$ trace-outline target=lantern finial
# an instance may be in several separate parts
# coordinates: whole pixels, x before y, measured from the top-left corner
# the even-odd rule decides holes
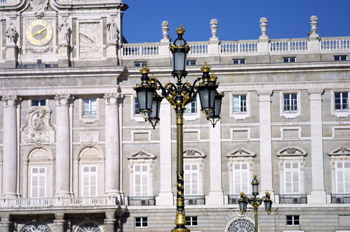
[[[182,27],[182,25],[181,23],[179,28],[176,28],[176,31],[178,35],[183,35],[185,31],[185,28]]]
[[[142,68],[141,70],[140,68],[140,72],[143,74],[148,74],[149,73],[149,69],[145,64]]]
[[[206,61],[204,64],[205,65],[201,67],[202,72],[208,73],[210,71],[211,67],[207,65]]]

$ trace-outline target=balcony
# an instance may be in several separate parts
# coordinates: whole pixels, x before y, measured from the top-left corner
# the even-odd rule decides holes
[[[305,194],[280,194],[279,197],[279,203],[282,204],[307,204],[307,195]]]
[[[150,206],[155,205],[155,197],[153,196],[129,196],[128,199],[128,205],[131,206]]]
[[[350,204],[350,194],[331,194],[331,203],[334,204]]]
[[[72,197],[50,198],[27,198],[5,199],[0,199],[0,208],[20,208],[22,209],[42,208],[62,207],[66,208],[83,207],[95,207],[116,206],[121,205],[121,200],[117,197],[113,197]]]
[[[185,205],[204,205],[205,203],[205,196],[203,195],[188,195],[186,196],[185,197]]]

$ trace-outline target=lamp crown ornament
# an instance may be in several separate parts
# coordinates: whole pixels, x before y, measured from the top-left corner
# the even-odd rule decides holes
[[[149,69],[145,64],[142,68],[141,70],[140,68],[140,72],[143,74],[148,74],[149,73]]]
[[[216,82],[218,78],[217,75],[213,74],[211,75],[210,76],[209,81],[212,82]]]
[[[186,30],[184,30],[186,29],[182,27],[182,25],[181,23],[179,28],[176,28],[176,31],[178,35],[183,35]]]
[[[211,68],[210,65],[209,67],[205,61],[204,66],[201,67],[201,71],[205,73],[206,73],[210,72]]]

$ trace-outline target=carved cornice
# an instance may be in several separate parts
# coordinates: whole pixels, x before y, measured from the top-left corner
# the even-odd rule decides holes
[[[350,148],[346,146],[342,145],[344,146],[340,146],[328,153],[329,156],[350,156]]]
[[[295,157],[306,156],[307,154],[307,152],[303,149],[299,147],[295,146],[290,146],[282,148],[276,152],[277,157]]]
[[[251,158],[256,157],[256,154],[253,152],[245,148],[241,147],[237,147],[237,148],[230,152],[226,154],[226,157],[229,158],[242,158],[246,157],[247,158]]]
[[[187,150],[183,152],[183,156],[185,159],[188,158],[202,158],[202,159],[206,158],[206,155],[202,152],[195,150],[191,149],[193,150]]]
[[[149,160],[153,160],[157,158],[155,155],[147,153],[141,150],[135,154],[132,155],[127,158],[129,160],[138,160],[143,159],[143,160],[147,159]]]

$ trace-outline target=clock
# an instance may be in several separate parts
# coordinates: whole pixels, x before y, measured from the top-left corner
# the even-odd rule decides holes
[[[26,31],[26,36],[29,42],[34,45],[39,46],[47,45],[52,39],[53,35],[53,30],[51,25],[48,21],[41,19],[31,21],[27,26]]]

